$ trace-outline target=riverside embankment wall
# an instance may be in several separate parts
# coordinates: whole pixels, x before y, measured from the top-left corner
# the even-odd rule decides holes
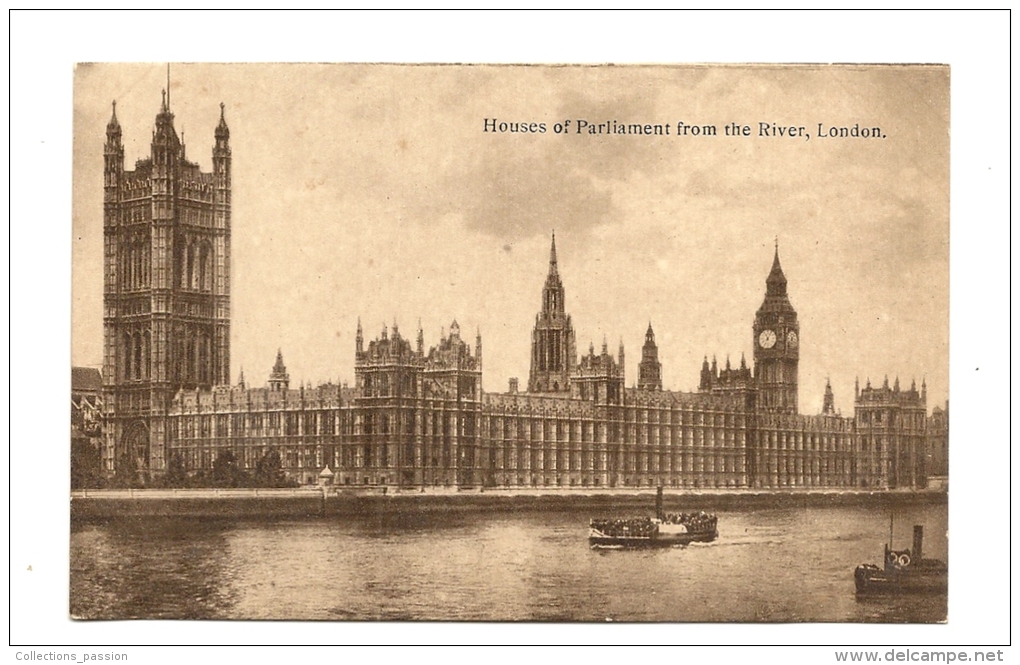
[[[245,518],[320,516],[428,511],[460,511],[507,512],[537,510],[584,510],[594,515],[653,514],[656,490],[565,490],[421,491],[309,489],[294,489],[112,490],[74,491],[71,495],[71,519],[79,522],[130,516],[211,516]],[[663,503],[665,511],[725,510],[841,506],[892,507],[906,505],[945,504],[949,498],[946,490],[934,491],[712,490],[664,492]]]

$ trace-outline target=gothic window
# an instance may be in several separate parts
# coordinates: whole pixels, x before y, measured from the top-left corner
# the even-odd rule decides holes
[[[196,364],[197,341],[193,335],[190,333],[186,343],[187,351],[187,360],[185,372],[186,372],[185,381],[193,381],[196,374],[195,370]]]
[[[134,282],[136,288],[142,286],[143,282],[143,247],[140,241],[134,246],[134,253],[135,269]]]
[[[143,378],[147,379],[151,377],[151,334],[147,329],[144,333],[143,341],[142,368]]]
[[[189,244],[187,248],[186,283],[186,288],[193,289],[195,284],[194,274],[195,268],[195,251],[194,244]]]
[[[123,349],[124,357],[124,372],[123,377],[125,380],[129,380],[133,377],[132,370],[132,338],[130,334],[125,332]]]
[[[210,260],[210,251],[208,243],[204,243],[201,247],[199,269],[199,288],[203,291],[207,291],[211,289]]]
[[[121,270],[120,270],[122,282],[125,288],[130,289],[132,286],[131,263],[131,247],[129,244],[125,244],[121,260]]]

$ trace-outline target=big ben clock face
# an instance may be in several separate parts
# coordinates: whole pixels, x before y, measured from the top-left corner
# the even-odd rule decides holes
[[[761,347],[765,349],[770,349],[776,344],[777,338],[776,333],[771,330],[765,330],[760,333],[758,340]]]
[[[787,346],[790,348],[796,348],[798,343],[798,334],[794,331],[789,331],[787,335]]]

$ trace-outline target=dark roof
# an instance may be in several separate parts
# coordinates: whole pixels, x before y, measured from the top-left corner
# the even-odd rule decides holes
[[[72,383],[72,392],[92,392],[97,393],[101,391],[102,387],[102,378],[100,370],[96,368],[86,367],[72,367],[71,377]]]

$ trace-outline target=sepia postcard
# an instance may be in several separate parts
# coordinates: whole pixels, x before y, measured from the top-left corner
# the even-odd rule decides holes
[[[828,622],[939,623],[948,620],[949,354],[949,67],[944,65],[484,65],[80,63],[74,71],[70,616],[75,619],[218,619],[605,622]]]

